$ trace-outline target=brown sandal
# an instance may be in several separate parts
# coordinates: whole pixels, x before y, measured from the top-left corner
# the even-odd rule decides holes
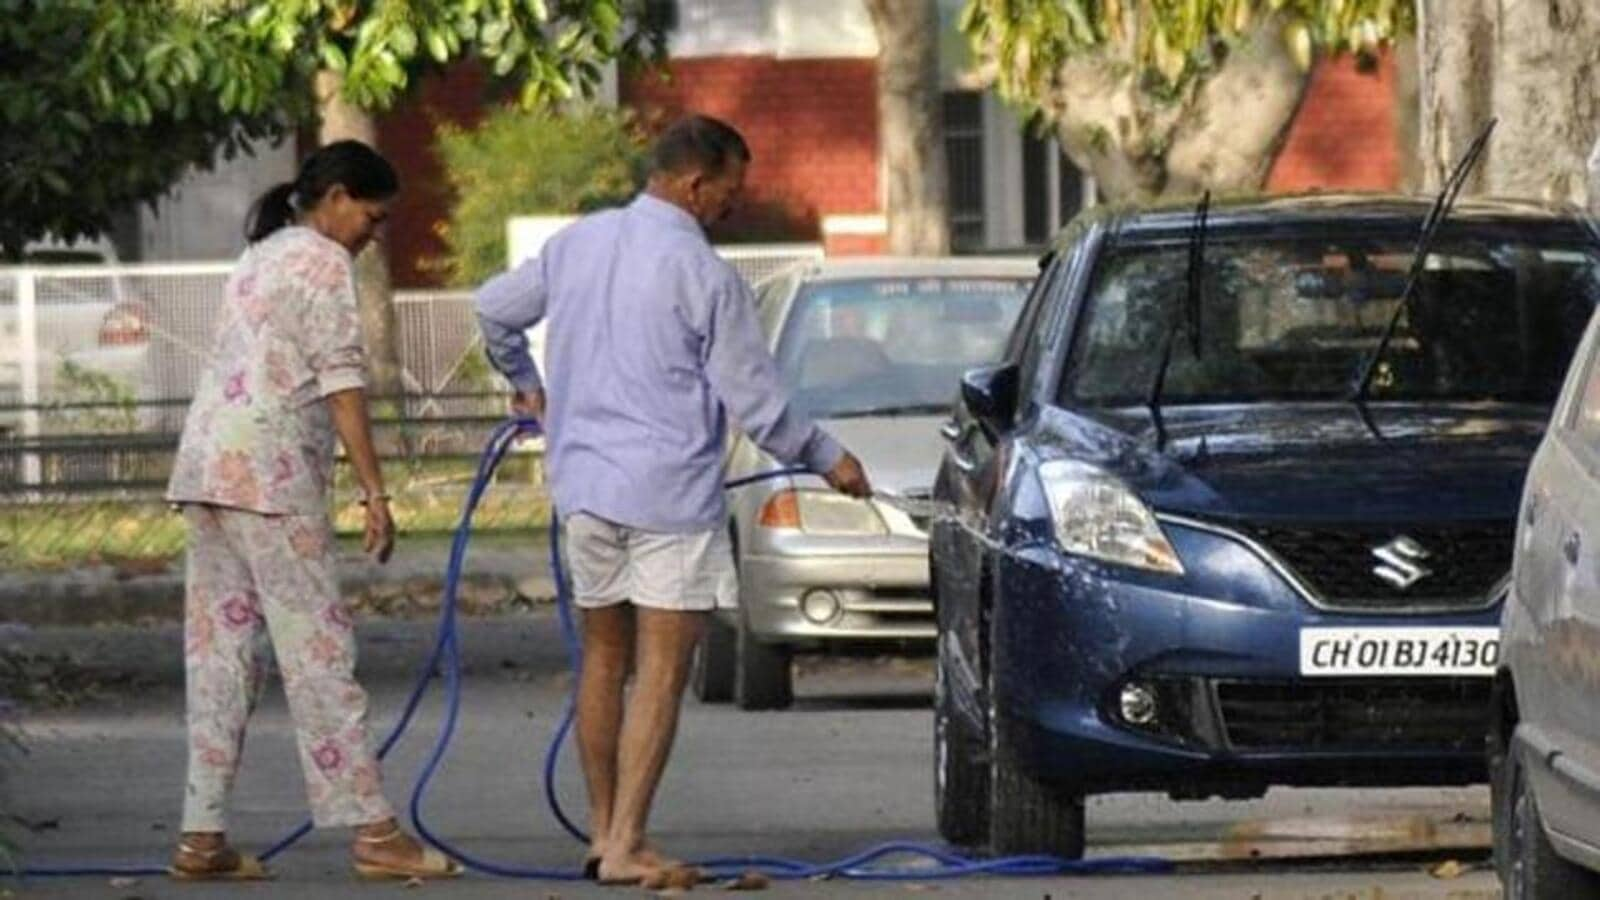
[[[206,849],[196,847],[186,841],[179,841],[178,852],[207,861],[203,870],[181,867],[176,860],[167,869],[168,874],[173,880],[188,882],[217,881],[268,881],[274,877],[261,861],[253,856],[242,854],[225,844],[216,848]]]
[[[422,846],[422,859],[415,862],[400,863],[353,861],[353,868],[359,878],[372,881],[395,880],[455,878],[462,874],[462,866],[432,847]],[[357,835],[356,842],[368,845],[379,845],[391,842],[405,834],[397,824],[394,829],[382,836]]]

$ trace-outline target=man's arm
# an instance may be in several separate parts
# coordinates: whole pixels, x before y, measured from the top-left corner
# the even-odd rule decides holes
[[[525,261],[517,267],[494,277],[481,286],[475,295],[476,312],[485,343],[486,352],[493,366],[510,381],[518,396],[514,402],[523,406],[519,411],[530,411],[535,404],[542,415],[542,380],[530,353],[525,331],[538,323],[545,317],[547,298],[542,255]]]
[[[787,465],[802,465],[826,478],[833,487],[852,496],[867,497],[872,491],[858,460],[803,414],[794,409],[787,389],[782,382],[775,361],[766,347],[754,312],[754,302],[743,280],[731,272],[710,293],[701,323],[705,341],[704,360],[709,380],[728,411],[760,447]]]

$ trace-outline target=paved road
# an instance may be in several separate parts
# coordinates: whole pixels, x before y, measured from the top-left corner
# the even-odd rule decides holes
[[[663,787],[655,827],[665,848],[692,858],[738,852],[825,859],[892,838],[932,839],[927,661],[876,661],[806,665],[795,710],[751,715],[690,703],[676,762]],[[70,652],[85,667],[60,680],[74,696],[93,684],[105,685],[98,699],[29,714],[28,755],[12,769],[7,807],[35,829],[19,834],[34,864],[87,859],[136,861],[161,858],[173,839],[183,764],[178,633],[167,629],[36,630],[15,640],[36,653]],[[427,822],[471,853],[526,866],[575,866],[579,849],[550,820],[540,793],[538,763],[564,703],[565,657],[549,614],[467,622],[468,682],[459,738],[427,801]],[[1300,845],[1325,848],[1359,835],[1469,844],[1481,830],[1486,798],[1482,790],[1354,791],[1276,791],[1258,802],[1177,804],[1145,794],[1095,799],[1090,808],[1091,855],[1149,851],[1189,857]],[[770,896],[835,895],[1062,898],[1444,898],[1482,900],[1499,895],[1480,853],[1466,851],[1405,858],[1191,865],[1172,875],[896,884],[805,883],[773,886]],[[12,885],[22,896],[144,898],[399,896],[404,888],[355,887],[346,873],[341,835],[316,835],[278,861],[279,881],[263,886],[174,886],[156,878],[117,884],[103,878]],[[234,835],[241,845],[258,848],[298,821],[304,809],[284,704],[275,688],[253,722],[237,797]],[[363,677],[373,689],[379,724],[386,729],[431,638],[427,623],[382,622],[362,627]],[[422,889],[427,896],[474,898],[614,896],[640,892],[558,883],[527,884],[473,877]],[[433,740],[442,707],[435,696],[424,705],[420,725],[387,765],[391,798],[402,804]],[[582,793],[570,758],[560,779],[563,796],[576,808]],[[1466,864],[1457,878],[1434,878],[1427,869],[1449,857]]]

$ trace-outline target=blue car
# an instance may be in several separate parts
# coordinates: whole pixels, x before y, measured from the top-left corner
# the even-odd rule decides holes
[[[1189,208],[1095,209],[1071,223],[1047,255],[1000,364],[966,374],[933,494],[946,511],[930,528],[930,554],[937,629],[936,784],[939,829],[949,842],[1001,852],[1082,855],[1086,794],[1158,790],[1178,799],[1259,797],[1272,785],[1370,786],[1463,784],[1483,781],[1490,694],[1521,486],[1575,347],[1600,297],[1600,248],[1578,215],[1529,205],[1464,200],[1448,215],[1415,271],[1415,288],[1402,304],[1429,202],[1405,197],[1324,195],[1219,204],[1203,219]]]

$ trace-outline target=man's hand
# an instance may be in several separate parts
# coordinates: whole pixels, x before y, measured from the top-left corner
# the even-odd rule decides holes
[[[850,496],[864,499],[871,496],[872,488],[858,459],[847,451],[830,471],[824,477],[828,484],[836,490]]]
[[[514,415],[536,418],[542,425],[545,413],[546,397],[542,389],[532,391],[518,391],[513,394],[510,406]]]

